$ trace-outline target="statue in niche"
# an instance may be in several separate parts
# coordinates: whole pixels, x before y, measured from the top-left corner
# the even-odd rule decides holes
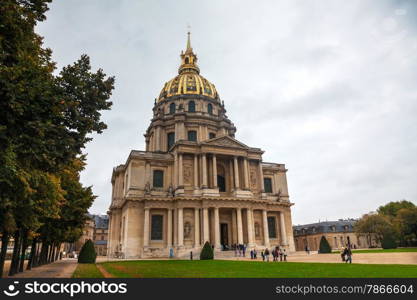
[[[168,189],[168,196],[174,196],[174,192],[172,184],[171,183]]]
[[[185,222],[184,227],[184,238],[188,239],[192,237],[191,236],[192,227],[190,223],[191,222]]]
[[[255,227],[254,225],[255,229],[255,237],[260,237],[260,226],[258,222],[255,222]]]
[[[149,180],[145,185],[144,191],[145,189],[145,194],[150,194],[151,190]]]

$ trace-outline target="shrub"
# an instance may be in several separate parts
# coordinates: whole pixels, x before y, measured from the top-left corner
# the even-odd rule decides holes
[[[86,243],[82,246],[78,259],[78,263],[95,263],[97,254],[96,254],[93,242],[90,239],[85,242]]]
[[[383,249],[393,249],[397,248],[397,244],[394,237],[391,235],[384,235],[383,239],[382,237],[381,245]]]
[[[200,260],[212,260],[214,257],[213,249],[209,242],[205,242],[205,243],[200,254]]]
[[[320,241],[319,252],[320,253],[331,253],[332,250],[327,240],[324,236],[322,236]]]

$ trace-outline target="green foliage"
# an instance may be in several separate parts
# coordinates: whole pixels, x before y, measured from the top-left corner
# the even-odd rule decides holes
[[[404,200],[395,202],[390,202],[384,206],[380,206],[377,210],[378,214],[393,218],[397,216],[399,210],[404,209],[411,209],[415,208],[415,206],[412,202]]]
[[[52,50],[43,47],[42,37],[36,33],[35,26],[46,19],[45,13],[51,0],[2,0],[0,7],[0,205],[0,233],[11,233],[20,229],[31,237],[36,236],[46,245],[73,242],[81,235],[87,212],[95,198],[90,187],[85,187],[80,183],[79,174],[84,167],[85,159],[82,152],[92,133],[101,133],[107,126],[101,119],[101,111],[110,109],[112,103],[109,99],[114,87],[114,77],[107,77],[102,70],[92,71],[89,57],[83,54],[78,61],[65,67],[57,75],[55,62],[51,60]]]
[[[94,245],[92,241],[90,239],[85,242],[80,251],[78,259],[78,263],[95,263],[97,255],[95,251]]]
[[[322,236],[320,242],[319,248],[319,252],[320,254],[325,253],[331,253],[332,251],[331,247],[326,238],[324,237],[326,236]]]
[[[370,234],[374,235],[377,241],[381,242],[384,236],[390,235],[394,235],[395,231],[393,226],[390,221],[389,218],[383,215],[375,214],[366,214],[360,219],[356,222],[354,229],[356,233],[361,234]]]
[[[397,248],[397,244],[394,236],[390,235],[385,235],[382,239],[381,243],[381,247],[384,249],[393,249]]]
[[[213,249],[209,242],[205,242],[205,243],[201,251],[200,256],[200,260],[213,260],[214,256]]]

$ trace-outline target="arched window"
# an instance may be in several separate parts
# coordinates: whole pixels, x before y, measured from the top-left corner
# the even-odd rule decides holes
[[[197,132],[195,131],[188,131],[188,141],[197,141]]]
[[[176,110],[176,106],[175,103],[171,103],[169,107],[169,112],[170,114],[174,114]]]
[[[212,104],[209,103],[207,109],[207,110],[210,115],[213,113],[213,109]]]
[[[189,58],[187,56],[185,59],[185,64],[189,64]]]
[[[167,139],[168,150],[167,148],[168,152],[173,145],[174,145],[175,141],[175,133],[173,132],[169,133],[168,132]]]
[[[188,112],[195,112],[195,103],[194,101],[190,101],[189,103],[188,101]]]

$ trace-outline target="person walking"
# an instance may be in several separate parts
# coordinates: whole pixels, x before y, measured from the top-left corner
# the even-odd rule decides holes
[[[255,248],[254,250],[254,258],[256,261],[257,257],[257,252]]]
[[[284,261],[287,261],[287,255],[285,247],[282,251],[283,251]]]
[[[254,254],[252,249],[250,252],[250,255],[251,259],[254,259]]]
[[[348,261],[351,265],[352,261],[352,252],[350,248],[347,248],[346,253],[346,257],[347,257],[345,262],[348,263]]]
[[[245,257],[246,250],[246,246],[244,243],[242,246],[243,257]]]
[[[265,261],[265,256],[264,251],[261,251],[262,260]]]
[[[277,257],[276,253],[276,249],[273,249],[271,255],[272,253],[273,261],[276,261],[276,255]]]
[[[269,262],[269,256],[270,252],[269,254],[269,250],[270,249],[266,248],[264,253],[265,255],[266,261]]]
[[[346,250],[348,250],[344,247],[345,248],[342,248],[341,252],[341,256],[342,262],[345,262]]]

